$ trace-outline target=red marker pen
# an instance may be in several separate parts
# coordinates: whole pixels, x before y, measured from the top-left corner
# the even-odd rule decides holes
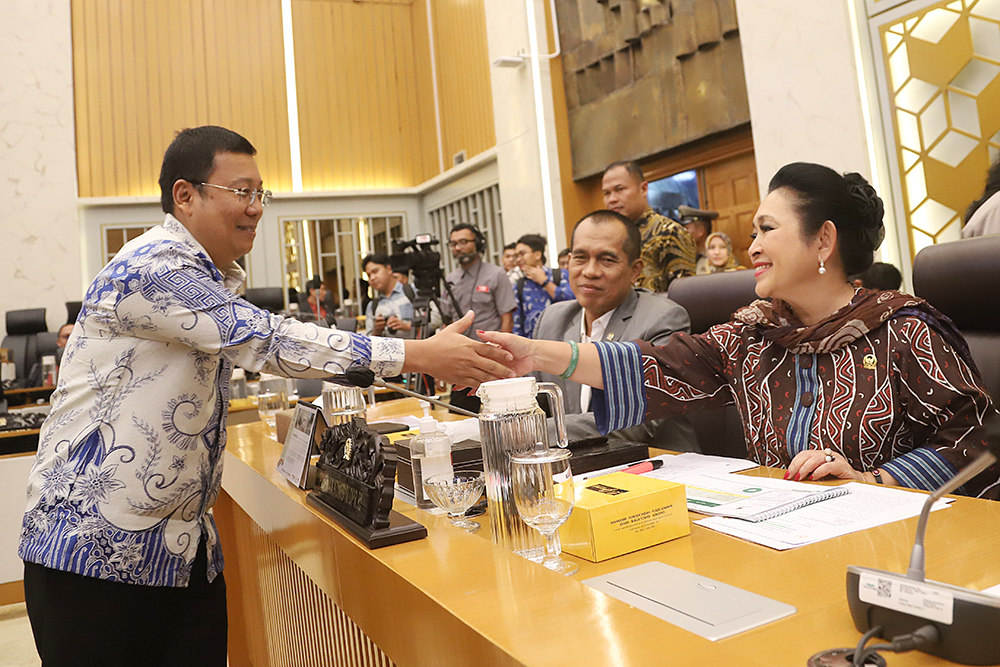
[[[663,460],[648,460],[629,467],[621,471],[622,472],[638,475],[661,468],[664,464]]]

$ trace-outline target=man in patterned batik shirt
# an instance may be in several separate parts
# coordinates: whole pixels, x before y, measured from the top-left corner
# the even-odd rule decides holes
[[[648,184],[638,164],[633,161],[611,163],[606,170],[602,180],[602,188],[605,207],[626,216],[638,225],[642,238],[642,258],[644,265],[643,273],[635,285],[657,292],[666,292],[670,282],[679,277],[696,275],[696,245],[691,235],[681,224],[654,211],[648,204]]]
[[[422,371],[466,385],[508,375],[493,348],[460,334],[473,320],[469,315],[431,339],[419,341],[367,337],[285,319],[257,308],[235,295],[245,277],[235,260],[251,251],[258,223],[272,193],[263,189],[252,145],[239,135],[218,126],[180,131],[165,153],[160,178],[164,223],[125,245],[89,286],[52,400],[53,408],[41,431],[37,459],[30,476],[19,553],[25,563],[25,596],[37,647],[46,667],[97,665],[226,665],[227,616],[222,554],[211,509],[220,490],[232,366],[296,377],[323,377],[342,373],[351,365],[367,366],[382,376]]]

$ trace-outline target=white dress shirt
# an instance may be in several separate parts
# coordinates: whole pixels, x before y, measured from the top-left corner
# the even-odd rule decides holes
[[[581,343],[585,343],[598,342],[602,340],[608,324],[614,313],[616,309],[609,311],[595,320],[591,326],[591,335],[588,336],[586,332],[586,311],[581,312],[581,332],[580,339]],[[589,406],[591,395],[591,386],[581,383],[580,406],[581,413],[589,412]]]

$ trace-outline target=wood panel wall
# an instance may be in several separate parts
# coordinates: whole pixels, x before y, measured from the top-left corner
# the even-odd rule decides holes
[[[425,0],[431,4],[436,65],[441,113],[443,156],[445,169],[452,167],[454,154],[464,150],[468,159],[496,144],[485,17],[483,0]]]
[[[179,128],[219,123],[244,135],[258,148],[258,164],[266,185],[276,191],[292,189],[280,3],[273,0],[175,0],[168,3],[155,0],[72,0],[72,17],[78,182],[81,197],[159,195],[157,181],[163,152]]]
[[[357,2],[353,0],[295,0],[292,5],[303,179],[304,190],[330,190],[411,187],[438,174],[438,164],[426,8],[423,2],[408,0]]]
[[[179,128],[218,123],[242,133],[258,148],[258,163],[267,188],[291,192],[291,164],[280,0],[179,0],[170,4],[153,0],[72,0],[74,67],[79,192],[82,197],[159,195],[157,181],[162,153]],[[304,191],[414,187],[440,173],[433,90],[428,2],[433,16],[441,119],[444,169],[452,167],[452,156],[463,149],[469,158],[495,145],[483,0],[292,0],[303,185]]]
[[[320,667],[341,666],[362,667],[393,667],[393,663],[362,631],[270,538],[223,490],[215,507],[226,556],[225,576],[227,580],[229,620],[229,664],[233,667]]]

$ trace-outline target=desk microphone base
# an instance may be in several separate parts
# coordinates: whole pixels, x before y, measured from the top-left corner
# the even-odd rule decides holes
[[[931,623],[941,634],[938,642],[919,648],[922,652],[965,665],[1000,665],[1000,598],[963,588],[937,582],[909,580],[905,575],[857,566],[849,566],[847,574],[847,594],[849,607],[856,629],[863,633],[876,626],[881,626],[880,638],[887,639],[912,632]],[[906,601],[916,610],[916,603],[923,603],[922,615],[912,614],[892,606],[891,600],[900,589],[910,598]],[[886,600],[878,602],[880,590]],[[943,620],[933,616],[947,615]]]

